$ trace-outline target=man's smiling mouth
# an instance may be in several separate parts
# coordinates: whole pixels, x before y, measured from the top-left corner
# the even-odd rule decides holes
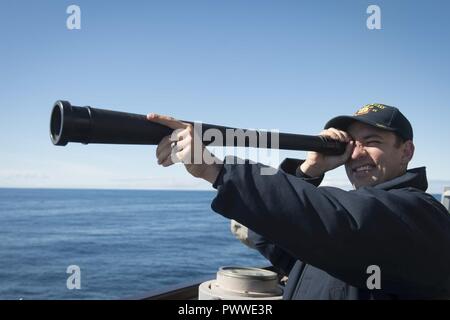
[[[354,176],[358,177],[362,177],[369,173],[376,168],[376,166],[372,164],[362,164],[364,165],[360,165],[352,167],[352,169],[351,169]]]
[[[354,172],[367,171],[372,169],[376,166],[372,165],[367,165],[369,164],[365,165],[364,165],[353,168],[352,171]]]

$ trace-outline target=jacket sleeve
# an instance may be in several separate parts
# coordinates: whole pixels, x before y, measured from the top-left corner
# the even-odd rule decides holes
[[[352,191],[346,191],[331,187],[317,187],[298,177],[279,170],[273,175],[260,175],[263,165],[251,163],[247,160],[244,164],[235,165],[236,159],[228,156],[214,185],[218,192],[211,205],[213,210],[228,218],[234,219],[245,225],[282,249],[294,258],[315,266],[356,287],[367,288],[368,266],[377,265],[381,271],[382,288],[392,293],[431,292],[444,290],[449,293],[447,284],[443,290],[443,283],[449,281],[450,253],[450,218],[445,209],[422,192],[413,188],[397,189],[387,191],[375,188],[362,188]]]
[[[278,246],[269,241],[265,238],[252,230],[248,228],[248,240],[253,244],[254,248],[260,252],[263,256],[269,260],[277,272],[283,275],[288,275],[293,266],[297,260],[284,250]],[[279,169],[288,174],[296,176],[316,186],[320,185],[320,184],[323,179],[323,175],[319,177],[311,177],[304,174],[299,168],[304,160],[286,158],[280,165]]]

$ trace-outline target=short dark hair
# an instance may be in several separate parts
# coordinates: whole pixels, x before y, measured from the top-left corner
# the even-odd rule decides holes
[[[406,141],[403,137],[398,134],[395,133],[395,141],[394,146],[397,148],[399,148],[402,144],[406,142]]]

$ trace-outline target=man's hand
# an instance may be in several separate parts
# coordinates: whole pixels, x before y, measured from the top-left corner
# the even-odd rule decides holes
[[[165,137],[161,140],[157,147],[156,152],[158,163],[164,167],[169,166],[177,162],[183,162],[188,172],[195,177],[202,178],[212,183],[214,183],[221,169],[221,160],[217,158],[206,149],[202,142],[201,138],[194,133],[194,129],[191,124],[180,121],[168,116],[167,116],[152,113],[146,116],[148,120],[164,125],[174,130],[173,134]],[[194,151],[197,153],[194,156]],[[205,161],[207,158],[207,164]]]
[[[330,129],[323,130],[320,135],[332,138],[339,141],[343,142],[348,143],[345,151],[342,155],[336,156],[328,156],[315,152],[308,152],[307,158],[300,167],[300,170],[307,175],[313,177],[317,177],[321,175],[326,172],[338,167],[346,162],[350,156],[353,150],[354,142],[349,134],[343,131],[333,128],[328,128]]]

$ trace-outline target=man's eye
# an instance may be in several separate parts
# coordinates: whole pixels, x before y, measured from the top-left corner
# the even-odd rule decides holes
[[[373,144],[371,145],[375,144],[379,144],[381,142],[379,141],[367,141],[366,144],[368,145]]]

